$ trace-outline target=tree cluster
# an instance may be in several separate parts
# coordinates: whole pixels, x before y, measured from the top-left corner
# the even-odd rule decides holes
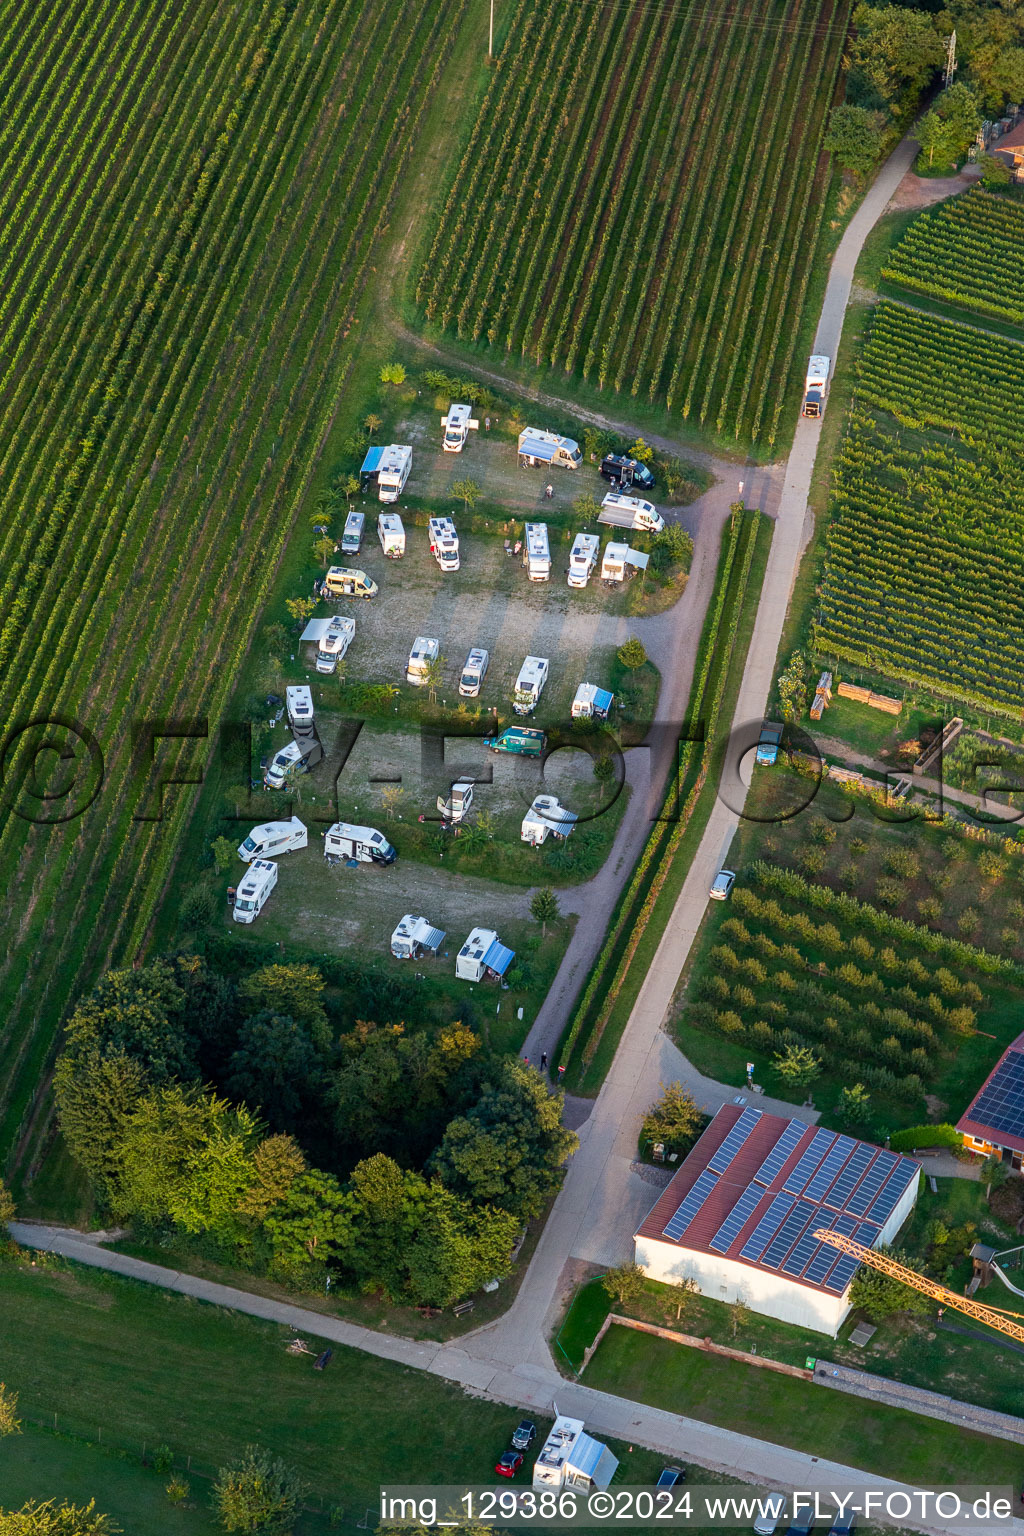
[[[441,1306],[508,1270],[517,1230],[558,1190],[563,1162],[578,1143],[561,1125],[562,1094],[551,1095],[537,1071],[512,1057],[486,1063],[476,1033],[459,1021],[430,1035],[366,1022],[335,1038],[323,1003],[324,980],[311,965],[268,965],[234,984],[191,956],[109,973],[73,1014],[54,1080],[64,1138],[115,1219],[171,1228],[188,1237],[210,1236],[244,1262],[257,1263],[297,1283],[320,1283],[325,1270],[398,1300]]]

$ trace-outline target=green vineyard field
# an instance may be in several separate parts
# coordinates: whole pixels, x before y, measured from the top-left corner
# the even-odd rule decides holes
[[[96,803],[74,820],[44,827],[10,809],[11,786],[35,770],[31,731],[7,745],[0,865],[5,894],[0,953],[0,1159],[10,1156],[46,1068],[60,1017],[102,964],[135,956],[163,893],[193,796],[186,788],[166,791],[161,818],[143,799],[138,770],[148,757],[174,765],[173,742],[152,752],[132,736],[132,721],[167,721],[169,734],[220,716],[333,418],[348,364],[348,330],[423,111],[432,98],[455,36],[456,12],[421,0],[253,0],[244,6],[211,0],[91,0],[65,5],[7,5],[0,31],[0,699],[7,724],[55,714],[88,729],[104,756]],[[213,742],[197,740],[178,774],[194,773]]]
[[[837,458],[820,601],[813,628],[817,651],[988,709],[1017,713],[1024,707],[1024,487],[1019,470],[1024,447],[1024,424],[1009,406],[1024,388],[1024,346],[885,301],[877,306],[859,367],[856,404]]]
[[[773,444],[790,377],[808,279],[820,250],[829,172],[820,144],[837,84],[849,11],[848,0],[771,0],[728,7],[556,6],[520,0],[503,54],[453,181],[419,279],[416,299],[425,318],[469,340],[582,375],[599,386],[643,396],[724,435]]]
[[[966,193],[921,216],[901,240],[881,275],[902,287],[986,315],[1024,325],[1024,205],[973,188]]]

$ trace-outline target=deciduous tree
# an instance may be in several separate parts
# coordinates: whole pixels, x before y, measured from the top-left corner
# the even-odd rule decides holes
[[[146,1087],[146,1078],[141,1064],[122,1050],[113,1050],[104,1055],[94,1047],[76,1054],[66,1053],[59,1059],[54,1076],[54,1090],[61,1130],[72,1156],[103,1190],[109,1190],[120,1169],[120,1149],[128,1120],[138,1106]]]
[[[265,1227],[277,1258],[288,1265],[300,1265],[315,1261],[328,1265],[338,1262],[350,1249],[353,1235],[353,1201],[332,1175],[313,1169],[299,1175],[291,1184],[284,1198],[273,1207],[265,1218]]]
[[[292,1529],[299,1513],[305,1486],[299,1474],[281,1459],[256,1446],[249,1446],[234,1462],[220,1469],[212,1493],[221,1523],[226,1531],[242,1533],[247,1536],[286,1536]]]
[[[878,1323],[900,1312],[916,1315],[921,1315],[928,1311],[931,1303],[927,1296],[899,1280],[863,1265],[852,1282],[850,1294],[850,1305],[861,1310],[871,1322]],[[922,1272],[920,1263],[901,1252],[883,1246],[877,1251],[888,1255],[907,1268]]]
[[[848,102],[838,105],[833,111],[823,145],[842,169],[849,171],[860,178],[867,176],[874,168],[881,154],[883,117],[879,112]]]
[[[239,1212],[260,1221],[264,1220],[269,1211],[285,1199],[294,1182],[306,1169],[305,1156],[291,1135],[276,1135],[267,1138],[255,1149],[252,1159],[253,1182],[243,1194],[239,1203]]]
[[[556,893],[551,888],[542,888],[535,893],[530,902],[530,913],[534,920],[542,925],[542,937],[546,937],[547,925],[558,920],[560,911]]]
[[[322,974],[314,965],[296,963],[268,965],[251,973],[238,985],[238,1001],[243,1012],[249,1014],[268,1011],[278,1015],[284,1015],[309,1028],[311,1036],[318,1045],[326,1045],[329,1040],[328,1022],[323,1000],[325,983]]]

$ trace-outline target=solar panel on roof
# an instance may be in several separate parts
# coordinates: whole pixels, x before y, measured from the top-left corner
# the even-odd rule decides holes
[[[903,1158],[885,1185],[881,1193],[867,1213],[867,1219],[880,1225],[886,1222],[911,1181],[919,1172],[918,1166],[909,1158]]]
[[[824,1198],[824,1203],[835,1209],[843,1209],[857,1184],[875,1155],[876,1148],[863,1144],[858,1146],[840,1172],[833,1185]]]
[[[861,1261],[854,1256],[840,1256],[839,1261],[824,1283],[826,1289],[840,1295],[856,1273]]]
[[[748,1107],[743,1112],[708,1163],[708,1168],[716,1173],[723,1173],[741,1148],[762,1116],[762,1112]]]
[[[754,1181],[766,1187],[772,1182],[798,1144],[807,1127],[803,1122],[791,1120],[788,1124],[754,1176]]]
[[[813,1218],[819,1218],[818,1208],[810,1202],[801,1200],[796,1202],[795,1206],[763,1253],[760,1262],[767,1267],[775,1269],[779,1267],[783,1259]]]
[[[815,1132],[813,1139],[783,1183],[783,1188],[795,1196],[801,1193],[831,1144],[835,1138],[835,1133],[820,1127]]]
[[[837,1249],[826,1243],[820,1243],[816,1252],[805,1269],[803,1279],[820,1285],[841,1256]],[[815,1224],[815,1230],[823,1226],[850,1237],[856,1229],[857,1224],[854,1219],[842,1214],[833,1217],[830,1213],[822,1213],[822,1220]]]
[[[791,1196],[779,1194],[774,1199],[741,1249],[740,1257],[753,1262],[759,1260],[762,1252],[792,1207],[794,1202]]]
[[[968,1117],[996,1130],[1024,1137],[1024,1052],[1011,1050],[995,1070],[990,1081],[982,1090],[968,1112]]]
[[[820,1245],[813,1235],[818,1227],[817,1221],[812,1220],[783,1264],[781,1272],[792,1277],[800,1276]]]
[[[833,1182],[846,1159],[856,1146],[855,1140],[847,1136],[840,1136],[828,1153],[824,1161],[804,1191],[806,1198],[817,1200],[821,1200],[829,1186]]]
[[[742,1194],[710,1241],[710,1247],[719,1252],[725,1253],[734,1241],[746,1221],[751,1216],[764,1195],[764,1190],[752,1183]]]
[[[687,1228],[700,1210],[711,1191],[715,1188],[717,1181],[714,1175],[705,1170],[700,1175],[663,1230],[663,1235],[672,1239],[678,1239]]]
[[[853,1216],[864,1217],[886,1180],[899,1163],[899,1155],[888,1151],[884,1151],[879,1153],[868,1169],[859,1185],[846,1204],[846,1208]]]

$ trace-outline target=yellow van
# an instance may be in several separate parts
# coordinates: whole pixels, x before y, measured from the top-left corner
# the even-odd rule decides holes
[[[361,570],[336,566],[332,566],[328,571],[322,585],[322,595],[328,599],[349,596],[372,598],[378,594],[378,585]]]

